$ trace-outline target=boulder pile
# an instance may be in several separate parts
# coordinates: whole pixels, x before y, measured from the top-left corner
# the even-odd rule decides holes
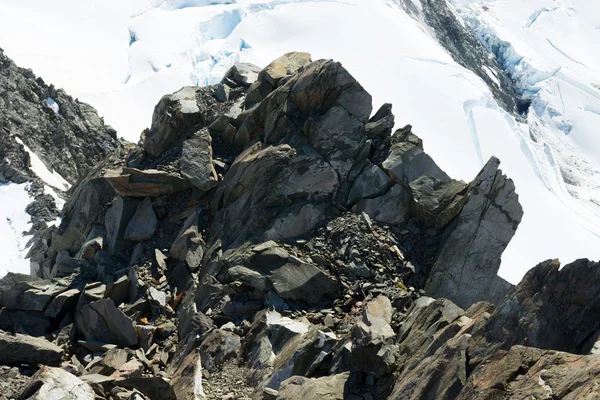
[[[593,398],[600,395],[600,344],[599,265],[583,259],[559,270],[558,261],[547,261],[532,269],[516,288],[497,276],[501,255],[524,216],[512,181],[501,172],[497,158],[490,159],[471,183],[453,180],[430,158],[410,125],[393,132],[395,120],[389,103],[373,112],[370,94],[337,61],[312,59],[308,53],[287,53],[263,69],[247,64],[235,64],[217,86],[184,88],[161,99],[139,144],[110,154],[74,187],[62,213],[61,226],[48,228],[35,242],[30,255],[40,267],[36,277],[10,275],[0,280],[0,365],[0,385],[6,398],[40,398],[50,392],[61,398],[104,399],[225,399],[305,400]]]

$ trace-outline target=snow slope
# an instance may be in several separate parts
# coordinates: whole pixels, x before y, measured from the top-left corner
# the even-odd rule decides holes
[[[499,108],[483,80],[457,64],[435,40],[429,28],[405,13],[400,0],[240,0],[236,1],[178,0],[107,0],[101,3],[60,0],[51,3],[40,0],[0,0],[0,45],[15,61],[98,108],[101,114],[126,138],[136,142],[142,129],[150,123],[153,108],[161,96],[184,85],[216,83],[235,60],[248,61],[263,66],[286,51],[308,51],[316,58],[332,58],[340,61],[373,96],[375,107],[391,101],[399,127],[410,122],[414,131],[424,139],[426,149],[451,176],[471,180],[491,155],[500,157],[503,170],[514,179],[526,215],[504,256],[500,275],[516,283],[528,269],[546,258],[560,258],[565,263],[581,257],[600,258],[600,212],[590,199],[599,198],[600,186],[596,183],[597,131],[600,106],[597,102],[599,78],[593,40],[600,33],[590,0],[509,0],[503,1],[449,0],[462,17],[502,59],[502,63],[533,103],[526,123],[519,122]],[[562,14],[542,12],[536,17],[537,10],[565,5]],[[572,168],[571,179],[564,181],[565,170]],[[548,36],[558,23],[562,32]],[[32,25],[19,23],[25,19],[39,22]]]
[[[600,39],[600,3],[586,0],[522,0],[492,1],[451,0],[457,11],[496,55],[505,69],[516,82],[524,97],[532,100],[532,106],[527,117],[530,128],[530,134],[535,142],[548,148],[547,161],[556,163],[564,179],[564,185],[561,189],[576,197],[597,213],[600,209],[600,118],[600,53],[596,50]]]
[[[0,184],[0,197],[2,206],[0,208],[0,255],[0,278],[4,276],[9,271],[28,274],[30,273],[29,261],[25,259],[27,242],[31,237],[22,233],[30,230],[31,225],[29,221],[30,217],[25,211],[25,207],[31,200],[25,188],[25,184]]]

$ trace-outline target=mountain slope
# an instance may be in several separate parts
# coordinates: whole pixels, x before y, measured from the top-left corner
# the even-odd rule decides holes
[[[153,106],[163,93],[175,91],[183,85],[216,83],[235,60],[249,61],[261,66],[290,49],[312,52],[315,58],[325,57],[340,60],[374,96],[374,103],[393,102],[399,127],[410,122],[415,132],[424,138],[428,151],[450,175],[470,181],[492,154],[503,161],[503,169],[515,180],[526,213],[520,229],[504,254],[501,275],[514,283],[541,259],[558,257],[567,262],[585,255],[600,259],[600,219],[594,201],[598,193],[594,128],[596,121],[597,72],[593,40],[599,32],[593,5],[584,1],[487,2],[454,0],[450,1],[273,1],[245,0],[221,2],[135,1],[123,6],[114,0],[95,10],[79,2],[64,0],[55,4],[7,0],[0,6],[7,51],[25,65],[34,67],[59,85],[96,106],[121,135],[134,142],[150,121]],[[28,31],[10,21],[9,15],[29,15],[49,21],[36,31]],[[58,61],[50,64],[36,54],[41,45]],[[74,57],[72,47],[85,48],[85,57]],[[469,41],[466,51],[456,44]],[[93,12],[95,22],[86,24]],[[73,73],[64,72],[66,64]]]
[[[3,205],[0,216],[0,234],[3,256],[0,262],[0,277],[9,271],[29,273],[29,261],[25,260],[28,239],[48,224],[57,224],[57,218],[64,202],[65,192],[93,167],[122,145],[117,139],[114,130],[105,124],[90,105],[73,99],[62,90],[47,85],[30,70],[20,68],[0,50],[0,194]]]
[[[408,125],[391,134],[395,119],[391,104],[384,104],[374,113],[372,97],[338,61],[324,59],[312,61],[310,53],[286,53],[263,69],[237,62],[219,84],[203,87],[188,86],[161,98],[140,143],[112,154],[75,186],[65,206],[60,227],[47,229],[46,249],[38,254],[42,277],[8,275],[0,281],[0,388],[8,397],[31,398],[51,392],[55,398],[169,400],[195,399],[332,400],[357,399],[448,399],[598,398],[600,389],[600,319],[600,264],[583,259],[561,268],[557,259],[539,263],[516,287],[497,276],[501,254],[519,226],[523,213],[515,183],[499,169],[500,161],[492,156],[470,184],[451,179],[423,149],[423,142]]]

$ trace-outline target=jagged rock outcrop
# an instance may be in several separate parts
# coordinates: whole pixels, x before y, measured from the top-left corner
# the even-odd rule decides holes
[[[448,298],[460,306],[465,308],[478,301],[486,300],[498,304],[510,289],[512,285],[496,275],[500,265],[502,253],[515,233],[523,214],[513,182],[498,169],[500,162],[497,158],[491,158],[467,189],[465,205],[452,223],[445,231],[446,238],[442,244],[438,258],[433,267],[425,288],[429,296]]]
[[[544,349],[556,350],[579,354],[589,354],[600,337],[600,321],[597,317],[600,311],[600,264],[582,258],[561,268],[558,260],[548,260],[531,269],[517,286],[507,296],[492,315],[489,323],[486,328],[486,335],[490,341],[504,342],[506,347],[519,344]]]
[[[34,254],[41,271],[54,279],[29,281],[14,277],[0,283],[0,346],[25,346],[22,352],[12,350],[5,355],[15,365],[40,361],[64,368],[56,374],[44,367],[23,392],[24,399],[49,384],[63,396],[79,389],[103,399],[365,399],[522,398],[527,395],[598,396],[597,382],[598,368],[592,356],[560,353],[555,350],[589,354],[597,340],[597,264],[581,260],[559,271],[556,263],[542,263],[513,290],[496,275],[501,255],[523,215],[513,183],[498,170],[499,161],[492,158],[471,184],[452,180],[429,158],[410,124],[392,133],[395,120],[390,104],[385,104],[372,116],[371,97],[341,65],[330,60],[312,61],[307,53],[288,53],[262,70],[247,64],[236,64],[217,86],[188,88],[164,97],[156,108],[152,125],[138,145],[113,153],[74,188],[59,228],[46,231]],[[71,386],[65,389],[52,376],[56,375]],[[31,346],[47,349],[32,355]],[[23,382],[17,373],[9,382]]]
[[[270,94],[250,111],[234,138],[234,143],[245,144],[259,136],[265,141],[249,147],[239,155],[214,196],[212,206],[215,217],[212,236],[220,238],[226,247],[252,240],[259,241],[298,236],[312,229],[324,219],[338,190],[344,183],[349,186],[351,181],[346,179],[355,162],[355,158],[367,142],[364,132],[364,125],[371,111],[370,96],[339,64],[329,61],[313,62]],[[314,120],[309,127],[303,123],[308,120]]]
[[[97,341],[103,343],[108,343],[123,346],[132,346],[137,344],[139,339],[136,330],[135,323],[121,311],[116,308],[112,300],[105,299],[92,302],[82,307],[80,314],[77,317],[77,325],[87,340]]]

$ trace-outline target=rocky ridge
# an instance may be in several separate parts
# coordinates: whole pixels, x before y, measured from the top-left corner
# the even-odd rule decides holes
[[[66,192],[100,162],[122,146],[113,129],[106,125],[91,106],[67,95],[64,90],[46,84],[42,78],[37,76],[30,70],[19,67],[0,50],[0,184],[15,183],[29,183],[27,189],[32,200],[26,211],[30,214],[33,225],[31,234],[38,232],[57,219],[62,205],[57,203],[56,197],[67,197]],[[49,172],[59,174],[65,181],[58,184],[54,182],[46,182],[43,177],[37,175],[32,162],[34,156],[38,156]]]
[[[395,132],[391,105],[386,104],[373,114],[371,97],[341,64],[328,60],[313,61],[307,53],[288,53],[263,68],[237,63],[217,86],[184,88],[161,99],[139,145],[111,153],[73,188],[62,213],[62,225],[44,230],[31,252],[33,261],[39,265],[39,277],[8,276],[0,281],[0,374],[5,397],[38,398],[52,391],[58,398],[109,399],[450,399],[593,398],[599,394],[598,323],[598,264],[582,259],[559,270],[558,261],[547,261],[532,269],[516,288],[496,276],[502,252],[514,234],[523,214],[513,182],[502,173],[493,157],[471,183],[453,180],[434,163],[409,125]]]

